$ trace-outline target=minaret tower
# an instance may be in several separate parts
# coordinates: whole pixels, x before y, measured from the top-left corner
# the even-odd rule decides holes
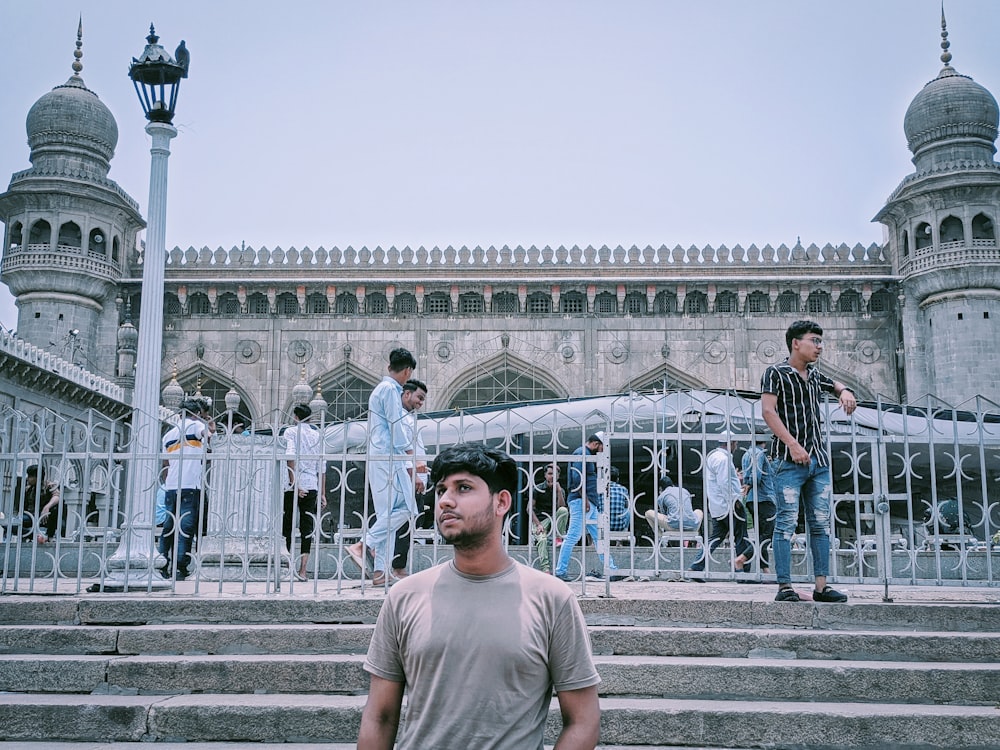
[[[78,31],[71,77],[35,102],[25,120],[32,167],[13,175],[6,193],[0,195],[0,219],[6,224],[0,279],[9,286],[18,307],[18,336],[108,378],[115,377],[118,312],[114,299],[128,259],[134,254],[137,232],[145,225],[135,201],[107,176],[119,134],[114,116],[82,79],[82,19]]]
[[[901,182],[875,219],[885,225],[891,257],[902,286],[901,335],[906,398],[911,403],[929,393],[951,404],[968,404],[978,394],[1000,403],[1000,379],[997,375],[1000,346],[1000,254],[997,225],[1000,220],[1000,166],[995,160],[999,105],[989,91],[952,67],[947,28],[943,8],[941,20],[942,70],[912,99],[903,123],[915,170]]]

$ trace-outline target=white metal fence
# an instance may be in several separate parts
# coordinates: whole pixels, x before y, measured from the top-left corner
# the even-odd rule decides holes
[[[825,435],[832,458],[831,580],[847,584],[996,586],[1000,574],[1000,407],[985,401],[954,407],[929,397],[917,405],[865,404],[850,418],[833,403],[824,405]],[[603,431],[608,451],[585,459],[597,465],[601,489],[606,492],[608,467],[617,466],[630,498],[631,512],[627,529],[611,531],[603,514],[598,549],[609,551],[621,574],[636,577],[773,580],[756,553],[744,572],[733,572],[734,548],[725,542],[709,554],[705,572],[687,571],[707,545],[708,522],[695,532],[663,531],[648,521],[662,473],[693,494],[695,507],[703,507],[702,466],[720,430],[737,432],[736,467],[744,451],[765,431],[758,401],[734,393],[674,392],[519,406],[419,419],[426,454],[405,459],[429,462],[441,447],[460,441],[486,442],[509,452],[521,465],[521,488],[504,532],[512,556],[537,567],[543,545],[554,568],[560,534],[554,523],[546,539],[534,537],[528,512],[547,465],[558,465],[564,487],[573,453],[591,433]],[[160,463],[167,455],[136,457],[131,452],[127,423],[89,411],[72,418],[44,411],[27,414],[7,408],[0,412],[0,529],[3,566],[0,593],[100,589],[152,590],[179,585],[159,573],[164,561],[157,551],[157,482],[130,488],[128,464],[138,459]],[[317,590],[333,595],[363,580],[346,547],[364,536],[373,507],[366,483],[365,423],[322,424],[326,506],[319,510],[306,581],[295,580],[297,541],[288,551],[282,532],[285,454],[281,419],[235,434],[227,431],[225,413],[204,462],[203,500],[185,592],[216,591],[224,585],[283,593]],[[405,524],[409,569],[420,569],[451,556],[450,550],[436,535],[426,514]],[[47,496],[44,482],[31,487],[24,479],[29,466],[39,466],[60,495],[55,528],[49,539],[41,510]],[[810,579],[812,567],[802,528],[793,540],[793,579]],[[594,546],[576,548],[568,574],[577,578],[598,565]],[[762,513],[751,501],[749,539],[759,554]],[[534,509],[541,520],[556,512],[552,503]]]

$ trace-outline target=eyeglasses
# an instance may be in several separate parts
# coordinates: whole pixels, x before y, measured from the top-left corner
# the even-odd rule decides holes
[[[812,337],[801,337],[800,340],[808,341],[817,346],[823,346],[824,341],[820,338],[814,336]]]

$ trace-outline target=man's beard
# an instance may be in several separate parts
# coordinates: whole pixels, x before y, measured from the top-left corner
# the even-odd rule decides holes
[[[493,522],[493,509],[492,505],[479,514],[471,516],[463,516],[462,520],[465,527],[459,531],[451,532],[452,536],[439,528],[442,538],[459,550],[466,551],[474,550],[484,546],[491,537],[496,533]]]

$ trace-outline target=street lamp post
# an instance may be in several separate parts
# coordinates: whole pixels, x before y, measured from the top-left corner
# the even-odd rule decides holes
[[[145,129],[152,141],[150,183],[145,251],[143,256],[139,337],[132,402],[131,447],[123,534],[118,548],[108,562],[109,579],[105,580],[104,589],[168,585],[151,571],[158,553],[153,549],[152,521],[156,488],[158,484],[160,428],[159,407],[165,266],[165,236],[169,143],[178,134],[172,123],[181,78],[187,78],[189,56],[183,40],[173,58],[160,44],[152,23],[146,46],[139,58],[133,58],[129,72],[148,123]]]

